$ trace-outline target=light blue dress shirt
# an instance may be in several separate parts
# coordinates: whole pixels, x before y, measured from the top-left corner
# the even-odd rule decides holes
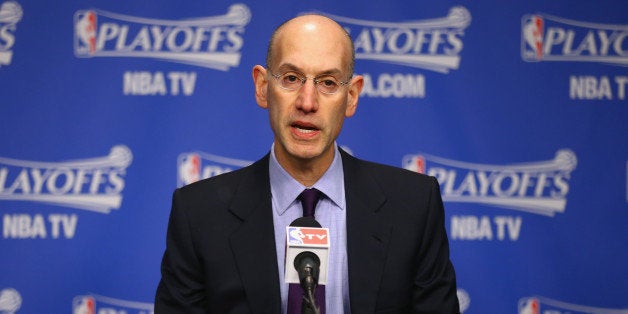
[[[274,153],[274,144],[271,151],[269,170],[272,198],[274,228],[280,283],[282,306],[282,313],[286,313],[287,309],[288,289],[289,285],[284,281],[285,271],[286,227],[297,218],[302,217],[303,212],[300,201],[296,199],[305,188],[315,188],[323,192],[325,196],[319,200],[315,210],[315,219],[324,227],[329,229],[330,237],[330,243],[328,279],[325,289],[326,313],[350,313],[349,300],[347,255],[346,248],[346,207],[342,159],[335,143],[334,145],[335,154],[331,165],[321,178],[311,187],[304,186],[288,174],[278,162]]]

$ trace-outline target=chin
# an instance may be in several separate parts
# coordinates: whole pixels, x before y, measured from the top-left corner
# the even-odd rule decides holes
[[[296,146],[290,151],[290,155],[298,159],[306,160],[310,159],[314,159],[322,155],[322,150],[316,147],[304,147]]]
[[[291,155],[297,159],[304,160],[311,160],[316,158],[320,156],[320,154],[319,153],[311,152],[298,152],[294,154]]]

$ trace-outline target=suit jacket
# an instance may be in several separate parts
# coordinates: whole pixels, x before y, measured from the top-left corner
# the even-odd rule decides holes
[[[250,166],[185,186],[174,192],[167,236],[167,244],[161,267],[162,277],[156,293],[155,313],[280,313],[280,294],[273,225],[269,172],[269,154]],[[400,169],[359,160],[341,151],[344,172],[347,209],[347,246],[351,313],[459,313],[454,270],[449,258],[449,249],[444,223],[444,212],[438,183],[435,178]]]

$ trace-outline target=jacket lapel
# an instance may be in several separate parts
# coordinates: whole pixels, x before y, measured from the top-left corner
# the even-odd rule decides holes
[[[347,243],[350,301],[352,312],[359,313],[374,313],[389,241],[392,227],[389,223],[378,216],[378,212],[386,201],[386,198],[378,184],[374,181],[373,177],[362,169],[358,160],[342,151],[345,182],[345,189],[347,204]]]
[[[237,266],[250,308],[255,313],[280,313],[280,297],[278,269],[276,256],[270,187],[268,169],[268,155],[249,168],[240,181],[230,207],[230,211],[242,221],[241,226],[230,236],[230,243]]]

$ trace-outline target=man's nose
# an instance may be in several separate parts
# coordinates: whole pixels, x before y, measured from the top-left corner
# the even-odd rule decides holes
[[[318,92],[315,83],[313,79],[308,79],[305,83],[301,88],[299,92],[299,95],[297,104],[297,108],[305,112],[313,112],[317,111],[318,107]]]

